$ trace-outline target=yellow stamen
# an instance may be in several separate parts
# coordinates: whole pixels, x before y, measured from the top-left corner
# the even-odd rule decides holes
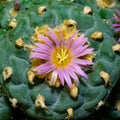
[[[70,63],[71,59],[71,52],[68,48],[62,47],[55,49],[52,54],[52,63],[57,67],[61,68],[66,66]]]

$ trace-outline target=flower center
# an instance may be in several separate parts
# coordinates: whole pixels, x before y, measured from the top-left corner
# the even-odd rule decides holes
[[[71,59],[71,52],[68,48],[62,47],[58,48],[57,48],[53,51],[52,56],[52,63],[57,67],[61,68],[65,67],[70,63]]]

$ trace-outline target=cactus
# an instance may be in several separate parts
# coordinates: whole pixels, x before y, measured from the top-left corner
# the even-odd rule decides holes
[[[118,67],[120,64],[120,56],[114,51],[113,47],[117,42],[113,36],[112,26],[104,21],[102,17],[103,14],[94,10],[92,14],[83,13],[84,5],[68,1],[46,1],[32,0],[28,2],[21,0],[20,7],[17,16],[11,16],[8,14],[9,10],[13,7],[14,1],[9,2],[5,2],[0,5],[0,9],[2,10],[1,16],[4,13],[3,17],[0,22],[2,33],[5,28],[5,33],[1,36],[0,43],[0,74],[0,80],[4,91],[7,96],[10,100],[14,108],[18,107],[25,113],[30,116],[37,119],[51,120],[55,120],[72,119],[81,119],[85,118],[93,113],[101,107],[105,102],[110,94],[112,89],[118,81],[119,77],[120,68]],[[94,64],[84,71],[88,76],[88,78],[80,77],[79,82],[75,84],[75,89],[72,89],[77,91],[75,97],[71,92],[71,88],[65,84],[66,85],[58,87],[54,85],[50,86],[46,80],[44,76],[36,75],[31,69],[33,62],[30,58],[31,52],[33,49],[33,45],[36,44],[36,39],[39,41],[37,37],[35,40],[35,33],[39,27],[40,29],[40,34],[47,36],[42,30],[47,28],[44,26],[48,26],[54,30],[56,30],[56,26],[60,26],[60,30],[63,28],[64,31],[65,29],[66,37],[71,37],[71,32],[75,32],[78,28],[79,32],[77,36],[81,36],[82,33],[84,33],[86,38],[88,38],[88,42],[86,43],[90,48],[94,48],[93,52],[95,56],[92,55],[88,58],[93,60]],[[110,16],[106,17],[110,23],[112,20],[111,16],[114,10],[106,10],[105,13],[107,16],[110,11]],[[31,74],[27,74],[30,70]],[[59,30],[57,35],[60,35]],[[96,3],[94,0],[95,5],[96,7]],[[10,24],[11,20],[13,22]]]
[[[6,120],[10,119],[11,115],[11,105],[10,107],[9,102],[5,96],[4,93],[1,92],[3,92],[1,87],[1,83],[0,86],[0,119],[2,120]],[[6,33],[6,30],[2,29],[0,29],[0,44],[3,38]]]
[[[109,97],[104,106],[103,105],[100,109],[90,116],[89,116],[88,120],[94,120],[98,119],[103,120],[119,120],[120,118],[120,112],[119,114],[120,106],[120,87],[119,89],[120,82],[120,78],[117,83],[113,89],[110,96]]]
[[[120,91],[119,87],[120,83],[120,79],[119,79],[111,94],[108,100],[107,99],[108,103],[108,107],[107,105],[106,110],[103,111],[106,111],[106,118],[113,119],[120,119],[120,112],[119,114],[120,106]]]
[[[6,120],[10,119],[11,115],[11,108],[7,99],[5,98],[7,97],[2,96],[2,92],[0,88],[0,119],[2,120]]]

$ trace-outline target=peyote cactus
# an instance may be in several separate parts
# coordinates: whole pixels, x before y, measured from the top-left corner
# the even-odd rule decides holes
[[[107,104],[106,109],[104,107],[103,111],[104,110],[106,115],[105,116],[106,120],[107,118],[112,119],[120,119],[120,112],[119,114],[120,106],[120,91],[119,87],[120,83],[120,79],[119,79],[111,94],[108,100],[107,101],[108,106]]]
[[[101,107],[101,108],[88,118],[88,120],[97,120],[95,119],[102,120],[119,120],[120,118],[120,87],[119,89],[120,82],[120,78],[117,83],[113,89],[111,94],[106,102],[104,106]]]
[[[11,106],[10,108],[9,102],[5,96],[4,96],[2,92],[3,92],[1,87],[1,83],[0,85],[0,120],[6,120],[10,119],[11,115]],[[2,40],[6,32],[6,31],[0,28],[0,44]]]
[[[8,103],[8,99],[7,101],[6,97],[2,96],[2,92],[0,88],[0,120],[9,120],[11,116],[11,109],[9,104]]]
[[[110,94],[112,89],[117,82],[119,78],[120,68],[118,67],[120,64],[120,56],[116,52],[114,48],[117,43],[113,35],[112,25],[111,25],[113,10],[108,10],[102,11],[108,16],[103,18],[103,13],[99,12],[99,8],[96,7],[97,5],[96,1],[94,1],[94,8],[96,8],[92,10],[92,14],[86,13],[88,12],[83,12],[85,5],[86,4],[82,2],[78,3],[71,2],[67,0],[66,1],[48,0],[43,1],[35,0],[37,1],[31,0],[32,1],[20,0],[20,7],[13,8],[14,1],[7,2],[1,3],[0,8],[3,16],[0,22],[1,26],[1,29],[5,29],[5,32],[2,36],[0,40],[0,74],[0,80],[4,91],[7,96],[12,104],[13,107],[17,107],[30,116],[37,119],[51,120],[76,119],[81,119],[85,118],[100,108],[105,102]],[[41,68],[41,66],[51,60],[46,54],[50,54],[52,57],[50,49],[44,49],[50,47],[51,43],[54,48],[59,46],[58,51],[53,52],[55,56],[52,63],[56,63],[53,65],[58,65],[56,68],[60,68],[60,70],[66,67],[71,60],[73,64],[74,63],[73,59],[76,57],[78,65],[74,66],[70,69],[64,70],[66,73],[62,71],[61,75],[59,71],[54,75],[55,66],[54,68],[47,65]],[[69,45],[71,51],[64,52]],[[61,49],[59,55],[58,53],[60,47],[63,47],[63,53]],[[17,14],[16,12],[15,17],[13,13],[17,8]],[[41,46],[44,46],[42,51]],[[109,16],[107,13],[111,13]],[[76,44],[73,46],[74,42]],[[50,77],[53,75],[55,77]],[[45,44],[49,44],[48,46]]]

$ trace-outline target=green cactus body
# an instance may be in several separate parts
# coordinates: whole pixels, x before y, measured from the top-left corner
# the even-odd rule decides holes
[[[107,99],[108,103],[108,106],[102,109],[102,111],[105,111],[106,115],[105,114],[105,119],[120,119],[120,112],[119,114],[120,107],[119,109],[120,105],[120,91],[119,87],[120,83],[120,79],[119,79],[112,92],[108,100]]]
[[[7,120],[10,119],[11,116],[11,107],[10,108],[9,102],[5,96],[3,96],[3,93],[2,93],[3,91],[2,91],[2,87],[0,83],[0,120]],[[3,29],[0,29],[0,43],[1,43],[1,41],[3,41],[5,33],[6,34],[6,30]],[[1,83],[1,82],[0,82]]]
[[[0,119],[2,120],[6,120],[10,119],[11,115],[11,109],[9,103],[8,105],[8,101],[4,96],[3,98],[2,93],[0,89]]]
[[[27,114],[37,119],[52,120],[63,120],[68,116],[67,111],[68,108],[73,108],[74,112],[74,119],[82,119],[88,116],[100,108],[99,103],[101,101],[106,101],[112,89],[118,80],[120,71],[119,64],[120,66],[120,56],[115,53],[112,49],[112,46],[116,44],[116,40],[114,39],[113,34],[108,24],[96,13],[93,15],[89,15],[83,14],[82,10],[85,7],[80,4],[74,3],[67,1],[51,1],[44,3],[40,2],[35,2],[31,1],[28,5],[28,9],[23,9],[15,18],[17,22],[17,26],[14,28],[10,28],[6,33],[3,38],[0,42],[0,73],[2,73],[3,69],[9,66],[13,71],[11,75],[7,80],[3,80],[3,74],[0,75],[0,80],[4,91],[9,98],[15,98],[17,101],[17,106],[23,111]],[[65,19],[74,19],[77,23],[77,28],[89,38],[90,46],[94,48],[94,54],[96,54],[94,60],[94,64],[91,72],[87,72],[89,79],[80,78],[80,82],[78,86],[78,98],[72,98],[69,93],[69,90],[67,86],[57,88],[53,87],[50,87],[47,83],[40,80],[36,76],[35,81],[35,85],[31,85],[28,81],[27,74],[31,66],[30,54],[29,50],[23,49],[25,48],[20,48],[15,45],[16,40],[21,37],[26,45],[31,45],[31,38],[34,33],[34,29],[38,26],[48,25],[53,28],[62,23]],[[39,95],[45,96],[45,102],[47,109],[40,108],[36,108],[35,103],[36,97]],[[104,36],[102,40],[95,40],[91,39],[91,34],[97,31],[102,32]],[[110,79],[106,86],[103,80],[100,76],[100,71],[104,71],[110,75]],[[47,10],[42,16],[38,15],[37,10],[39,6],[46,6]],[[6,23],[5,29],[8,25],[6,21]],[[3,13],[4,11],[7,9],[3,9]],[[9,2],[12,4],[14,2]],[[6,8],[8,5],[6,3]]]
[[[119,109],[120,105],[120,91],[119,84],[120,86],[120,82],[118,79],[118,81],[114,88],[113,89],[111,94],[106,102],[104,106],[101,107],[101,108],[88,118],[88,120],[93,120],[97,119],[104,120],[119,120],[120,118],[120,112],[119,114],[120,107]]]

